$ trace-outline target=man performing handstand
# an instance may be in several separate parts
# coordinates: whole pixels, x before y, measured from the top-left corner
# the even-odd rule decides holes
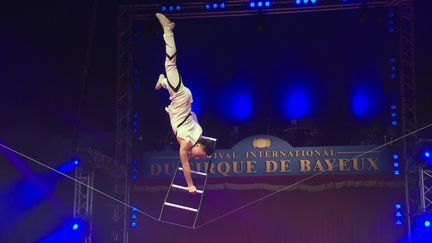
[[[155,87],[156,90],[163,88],[167,89],[170,95],[170,105],[165,109],[169,115],[172,129],[180,146],[179,154],[186,182],[190,193],[195,193],[197,190],[192,181],[191,172],[189,161],[189,152],[192,157],[197,158],[205,158],[213,153],[213,146],[212,141],[201,138],[202,129],[197,120],[196,116],[191,110],[191,104],[193,101],[191,92],[183,83],[176,65],[176,49],[173,31],[176,24],[163,15],[158,12],[156,15],[164,31],[163,37],[165,41],[166,49],[165,70],[167,78],[161,73]]]

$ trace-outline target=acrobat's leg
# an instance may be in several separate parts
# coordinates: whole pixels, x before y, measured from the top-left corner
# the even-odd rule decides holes
[[[174,93],[178,92],[181,86],[181,79],[177,68],[176,61],[176,52],[177,52],[175,43],[173,30],[175,26],[175,23],[171,21],[163,15],[157,12],[156,16],[164,30],[163,39],[164,37],[166,48],[165,71],[166,71],[167,79],[161,74],[155,88],[158,90],[163,87],[167,89],[170,93],[170,95]]]

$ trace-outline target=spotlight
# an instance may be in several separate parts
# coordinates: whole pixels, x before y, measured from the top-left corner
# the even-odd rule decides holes
[[[430,152],[429,151],[425,151],[424,154],[425,157],[428,158],[430,157]]]
[[[426,220],[424,223],[425,228],[426,227],[430,227],[431,224],[429,220]]]
[[[79,225],[75,223],[75,225],[74,223],[72,229],[75,230],[77,230],[79,227]]]

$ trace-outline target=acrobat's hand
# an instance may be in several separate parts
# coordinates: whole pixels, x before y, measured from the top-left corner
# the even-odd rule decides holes
[[[197,193],[197,188],[194,186],[188,186],[188,189],[189,193],[193,193],[193,194]]]

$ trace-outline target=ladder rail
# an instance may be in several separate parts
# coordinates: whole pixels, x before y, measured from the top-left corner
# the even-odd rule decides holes
[[[167,201],[169,194],[171,190],[171,188],[174,183],[174,181],[177,175],[178,169],[176,169],[170,185],[165,198],[164,200],[164,204],[162,206],[159,218],[160,221],[161,219],[163,214],[164,208],[166,204],[165,204]],[[179,160],[177,167],[177,168],[179,167],[181,162]]]
[[[199,201],[198,211],[197,211],[193,226],[193,228],[195,228],[198,218],[202,203],[204,197],[204,193],[206,189],[208,176],[209,175],[212,162],[212,156],[209,156],[209,165],[207,169],[205,178],[203,186],[203,193],[201,194],[200,203]],[[216,146],[216,139],[214,139],[213,150],[213,152]]]

